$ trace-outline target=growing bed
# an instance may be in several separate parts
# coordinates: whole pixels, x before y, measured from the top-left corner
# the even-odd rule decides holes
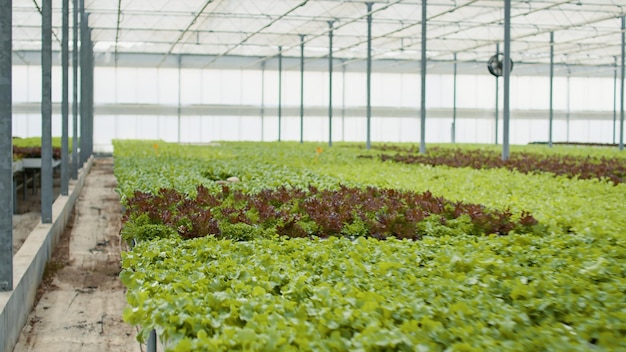
[[[523,155],[526,167],[490,164],[485,160],[498,156],[497,147],[470,145],[439,145],[423,159],[410,145],[377,145],[369,151],[355,144],[337,144],[331,148],[311,143],[224,143],[208,146],[180,146],[157,141],[115,141],[115,171],[126,214],[122,236],[137,245],[124,256],[121,277],[128,289],[125,321],[141,327],[140,340],[154,329],[169,351],[213,350],[374,351],[558,350],[573,351],[626,349],[626,215],[625,156],[614,149],[533,146],[513,147],[511,156]]]

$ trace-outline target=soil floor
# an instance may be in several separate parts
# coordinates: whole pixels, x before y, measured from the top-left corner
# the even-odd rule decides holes
[[[47,267],[43,282],[38,291],[36,305],[31,313],[13,352],[36,351],[141,351],[145,349],[136,340],[136,329],[122,321],[122,312],[126,304],[125,289],[118,277],[120,270],[120,252],[126,249],[119,237],[121,210],[118,194],[114,191],[117,183],[113,175],[113,158],[100,158],[95,160],[69,223],[59,242]],[[14,218],[15,231],[16,247],[23,241],[24,235],[33,220],[39,221],[38,212],[28,211]]]

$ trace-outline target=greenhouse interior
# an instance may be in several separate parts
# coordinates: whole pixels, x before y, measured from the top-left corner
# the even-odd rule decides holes
[[[117,0],[0,0],[0,351],[375,351],[626,351],[626,156],[624,149],[624,108],[626,8],[625,0]]]

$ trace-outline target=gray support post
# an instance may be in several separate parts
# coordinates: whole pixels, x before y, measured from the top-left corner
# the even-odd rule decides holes
[[[85,137],[86,147],[85,162],[88,160],[92,153],[91,122],[92,124],[91,107],[91,93],[90,89],[91,85],[91,53],[90,49],[91,43],[90,38],[91,30],[87,25],[86,30],[86,46],[85,61],[84,63],[85,71]]]
[[[499,132],[499,77],[495,76],[496,85],[495,86],[495,142],[493,142],[497,145],[499,140],[498,136]],[[496,46],[496,55],[500,54],[499,53],[499,43],[497,43]]]
[[[61,194],[67,197],[69,190],[69,142],[68,138],[69,118],[69,44],[69,0],[63,0],[62,5],[62,100],[61,104],[62,124],[62,148],[61,179]]]
[[[80,91],[81,95],[80,104],[81,117],[80,128],[80,148],[81,150],[80,155],[81,165],[85,163],[89,157],[88,150],[88,108],[87,110],[88,102],[87,82],[88,68],[88,52],[87,48],[88,44],[87,34],[88,30],[88,18],[89,14],[82,12],[81,17],[81,40],[80,57],[81,55],[80,64]],[[83,1],[81,0],[81,5],[84,5]]]
[[[566,114],[566,142],[570,142],[570,76],[571,72],[568,66],[567,79],[567,96],[566,103],[567,107]]]
[[[619,150],[624,150],[624,78],[625,74],[624,69],[624,57],[626,54],[624,51],[624,47],[626,46],[626,16],[622,16],[622,75],[621,80],[622,80],[620,89],[619,94],[620,92],[620,115],[619,122],[620,120],[619,129]]]
[[[72,116],[72,139],[72,179],[77,180],[78,176],[79,156],[78,150],[79,146],[78,133],[78,108],[79,104],[78,97],[78,11],[79,13],[78,4],[78,0],[73,0],[73,45],[72,58],[73,80],[73,93]]]
[[[346,93],[346,64],[342,65],[342,107],[341,111],[342,131],[342,141],[345,141],[345,114],[346,108],[345,101]]]
[[[181,73],[182,59],[182,55],[178,54],[178,88],[177,95],[178,93],[177,100],[177,143],[181,143],[181,94],[182,89],[181,82]]]
[[[278,141],[281,142],[282,120],[282,46],[279,46],[278,49],[279,50],[278,57]]]
[[[329,106],[328,110],[329,120],[329,140],[328,144],[330,148],[332,145],[332,116],[333,102],[332,97],[333,93],[332,89],[333,85],[333,25],[334,21],[328,21],[329,27]]]
[[[503,58],[504,62],[503,66],[504,86],[503,119],[503,143],[502,160],[508,160],[510,155],[509,140],[509,130],[510,108],[509,104],[510,100],[510,75],[511,69],[510,46],[511,35],[510,31],[511,21],[511,0],[505,0],[504,7],[504,53]]]
[[[614,93],[613,114],[613,128],[612,143],[616,145],[616,135],[617,123],[616,125],[617,117],[617,57],[614,57]]]
[[[551,148],[553,144],[553,90],[554,68],[554,32],[550,32],[550,68],[549,99],[549,140],[548,144]]]
[[[427,1],[423,0],[421,8],[422,13],[421,36],[421,84],[421,98],[420,121],[421,119],[420,128],[420,153],[422,154],[426,153],[426,146],[425,142],[426,132],[426,64],[427,60],[426,53],[427,36],[426,38],[427,26]]]
[[[371,14],[373,3],[368,2],[366,3],[367,9],[367,69],[366,76],[367,80],[366,89],[366,149],[371,149],[371,73],[372,59],[371,54],[372,44],[371,46],[372,38],[372,14]]]
[[[157,348],[156,344],[157,340],[156,336],[156,332],[155,330],[151,330],[149,334],[148,340],[147,343],[147,352],[157,352]]]
[[[94,60],[92,36],[91,37],[92,30],[90,27],[88,30],[88,90],[88,106],[87,104],[88,112],[88,136],[89,140],[88,143],[89,151],[88,149],[89,156],[93,155],[94,149]]]
[[[301,40],[300,45],[300,103],[300,143],[303,143],[304,116],[304,40],[305,36],[301,34],[300,37]]]
[[[261,141],[264,141],[264,129],[265,107],[265,69],[266,63],[264,60],[261,64],[261,109],[260,113],[261,117]]]
[[[42,94],[41,111],[42,115],[41,158],[41,220],[43,224],[52,223],[53,184],[52,163],[52,142],[51,135],[52,125],[51,121],[52,117],[51,85],[52,79],[51,75],[52,71],[52,0],[42,0],[42,49],[41,53],[42,57]]]
[[[14,191],[12,171],[12,57],[12,0],[0,0],[0,292],[13,290],[13,197]]]
[[[452,133],[452,137],[451,139],[452,143],[456,143],[456,128],[457,106],[457,98],[456,100],[457,92],[457,53],[454,53],[453,60],[454,58],[453,79],[453,114]]]

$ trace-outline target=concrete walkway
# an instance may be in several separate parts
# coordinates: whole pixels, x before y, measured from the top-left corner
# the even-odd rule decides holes
[[[126,304],[124,287],[119,280],[121,243],[119,237],[121,209],[118,196],[115,191],[116,181],[113,175],[113,158],[94,159],[93,166],[85,181],[85,186],[76,204],[74,215],[55,250],[44,276],[44,282],[38,290],[39,301],[31,313],[15,348],[14,352],[35,351],[99,351],[142,351],[141,347],[135,338],[136,329],[123,322],[122,312]]]

